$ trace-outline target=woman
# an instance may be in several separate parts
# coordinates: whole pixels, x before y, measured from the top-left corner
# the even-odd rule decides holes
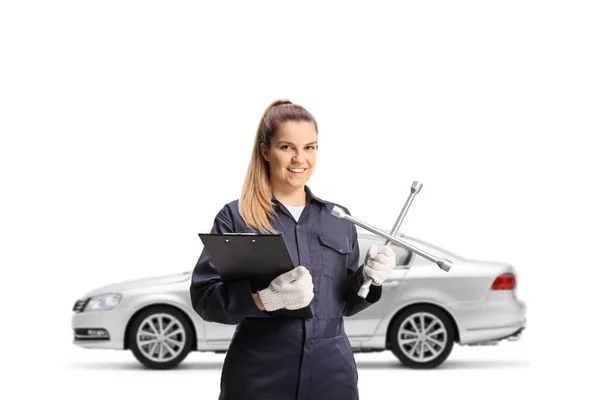
[[[344,330],[343,317],[354,315],[379,300],[382,292],[381,284],[391,273],[395,258],[393,251],[386,246],[370,246],[365,267],[358,265],[359,249],[355,224],[331,215],[334,203],[317,198],[305,184],[316,167],[318,124],[307,110],[286,100],[272,102],[263,115],[256,134],[253,153],[240,198],[225,205],[216,215],[211,233],[219,234],[236,232],[281,233],[296,268],[276,278],[265,287],[256,287],[253,281],[225,283],[220,279],[208,254],[203,250],[193,273],[190,290],[192,304],[197,313],[206,321],[238,325],[225,359],[221,377],[221,400],[358,399],[358,377],[353,353]],[[360,286],[368,277],[374,281],[366,300],[357,295]],[[313,318],[294,317],[294,313],[309,308]]]

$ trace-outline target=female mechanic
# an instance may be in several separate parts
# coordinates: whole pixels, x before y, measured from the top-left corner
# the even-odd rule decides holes
[[[223,283],[206,251],[202,251],[191,278],[190,295],[194,309],[204,321],[237,325],[222,367],[220,400],[320,400],[358,400],[358,375],[353,353],[344,329],[344,316],[353,316],[381,299],[383,281],[389,277],[394,266],[395,254],[389,247],[372,245],[369,249],[366,264],[359,266],[359,251],[356,226],[351,222],[331,216],[332,206],[337,205],[349,214],[345,207],[316,197],[306,185],[316,166],[318,129],[316,120],[305,108],[286,100],[278,100],[270,104],[263,114],[257,130],[251,157],[240,198],[228,203],[217,213],[211,232],[220,234],[238,232],[281,233],[296,268],[273,279],[266,287],[255,288],[250,280]],[[356,294],[367,277],[374,281],[366,300]],[[294,317],[292,311],[308,307],[312,313],[312,318]]]

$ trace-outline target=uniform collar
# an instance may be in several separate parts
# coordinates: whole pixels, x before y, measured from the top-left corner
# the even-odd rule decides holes
[[[304,187],[306,195],[306,203],[308,204],[314,201],[318,202],[325,205],[325,201],[315,196],[307,185],[304,185]],[[274,195],[273,193],[271,199],[272,203],[277,204],[282,204],[282,203],[278,201]]]

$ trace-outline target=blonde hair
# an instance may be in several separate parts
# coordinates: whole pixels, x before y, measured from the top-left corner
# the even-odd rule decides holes
[[[239,201],[238,210],[240,215],[248,227],[256,229],[263,233],[276,233],[271,225],[268,217],[275,215],[272,202],[272,189],[270,181],[269,165],[262,155],[261,150],[261,142],[270,150],[272,138],[281,124],[287,121],[304,121],[314,123],[318,134],[317,123],[313,116],[306,109],[287,100],[281,99],[273,102],[266,108],[258,125],[251,157]]]

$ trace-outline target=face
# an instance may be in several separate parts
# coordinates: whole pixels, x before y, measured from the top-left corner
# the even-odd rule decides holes
[[[264,158],[269,162],[270,176],[272,185],[286,186],[298,188],[303,187],[312,174],[316,162],[317,150],[317,133],[314,124],[310,122],[298,121],[288,121],[281,124],[279,128],[271,140],[271,148],[267,149],[265,145],[261,143],[261,152]]]

